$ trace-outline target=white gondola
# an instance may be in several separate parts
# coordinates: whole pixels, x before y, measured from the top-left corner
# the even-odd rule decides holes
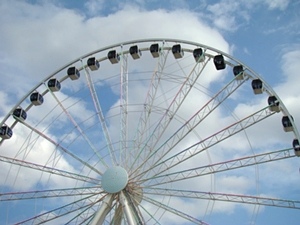
[[[142,54],[140,50],[139,50],[137,45],[133,46],[131,46],[129,50],[130,53],[133,59],[138,59],[140,58]]]
[[[59,91],[61,89],[61,85],[59,81],[55,78],[51,79],[48,81],[48,88],[53,92]]]
[[[269,96],[268,101],[268,103],[270,111],[279,112],[280,112],[279,102],[275,96]]]
[[[174,54],[175,59],[182,58],[184,54],[183,50],[182,49],[180,44],[175,44],[177,45],[173,45],[172,50],[173,56]]]
[[[295,154],[295,155],[299,157],[300,155],[300,147],[299,140],[298,139],[294,139],[293,142],[293,146]]]
[[[27,116],[27,115],[26,111],[21,108],[16,108],[13,112],[13,116],[15,119],[23,121],[26,120]]]
[[[30,101],[31,101],[33,105],[37,106],[42,104],[44,100],[42,95],[40,93],[36,92],[32,93],[30,97]]]
[[[285,132],[289,132],[293,131],[293,127],[291,122],[288,116],[283,116],[282,118],[282,122],[283,128]],[[292,116],[291,118],[293,119]]]
[[[109,51],[107,56],[111,63],[114,64],[118,63],[120,61],[120,57],[119,54],[117,54],[116,50],[112,50],[110,51]]]
[[[160,48],[159,50],[159,44],[157,43],[153,44],[150,46],[150,51],[153,57],[155,58],[159,57],[159,52]]]
[[[263,93],[263,82],[259,79],[255,79],[251,81],[253,82],[251,83],[253,91],[254,91],[254,94],[259,94]]]
[[[233,67],[233,73],[237,80],[243,80],[244,78],[244,69],[242,65],[237,65]]]
[[[215,58],[214,59],[213,61],[216,69],[218,70],[222,70],[226,68],[226,65],[223,55],[217,55],[213,57]]]
[[[205,56],[203,52],[202,48],[197,48],[193,50],[193,55],[196,62],[203,62],[205,60]]]
[[[87,64],[90,69],[90,70],[94,71],[99,69],[100,68],[100,64],[98,60],[97,61],[95,57],[92,57],[87,60]]]
[[[6,125],[3,125],[0,129],[0,137],[3,139],[8,139],[12,137],[13,133],[12,129]]]

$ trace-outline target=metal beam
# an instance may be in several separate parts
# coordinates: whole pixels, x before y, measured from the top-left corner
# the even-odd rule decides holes
[[[266,163],[294,157],[296,157],[292,148],[289,149],[286,149],[270,152],[249,156],[244,157],[227,161],[216,163],[203,166],[180,171],[163,174],[152,177],[145,179],[139,181],[141,182],[145,182],[149,180],[156,180],[155,184],[150,186],[156,186],[161,185],[167,183],[172,183],[178,181],[211,174],[215,174],[217,173],[235,169],[248,167],[253,165]]]
[[[112,194],[110,194],[106,196],[102,202],[102,204],[100,208],[97,213],[96,213],[92,222],[91,221],[91,225],[102,225],[105,219],[105,218],[111,209],[112,208],[112,204],[114,197]]]
[[[196,191],[177,190],[173,189],[153,188],[144,189],[144,193],[155,195],[172,196],[176,197],[189,198],[199,199],[212,200],[229,202],[236,203],[240,203],[260,205],[287,208],[300,209],[300,201],[287,200],[283,199],[273,198],[262,197],[246,195],[227,194],[223,193],[204,192]]]

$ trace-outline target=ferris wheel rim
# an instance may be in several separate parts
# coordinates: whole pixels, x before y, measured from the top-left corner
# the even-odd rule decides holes
[[[8,112],[7,118],[4,118],[0,125],[2,126],[4,124],[8,117],[12,115],[13,110],[17,108],[26,98],[40,86],[53,77],[59,72],[65,69],[70,66],[76,62],[82,61],[82,59],[86,58],[100,52],[126,45],[134,44],[142,42],[172,42],[181,43],[198,46],[201,47],[206,47],[214,52],[221,54],[237,63],[238,64],[245,66],[246,70],[248,70],[251,74],[252,76],[254,73],[255,78],[260,78],[266,85],[266,91],[269,95],[273,94],[272,95],[276,96],[280,104],[282,111],[283,114],[289,117],[291,122],[293,125],[294,129],[294,133],[297,139],[299,137],[297,128],[294,123],[291,116],[288,112],[287,109],[276,93],[271,89],[268,84],[263,81],[263,79],[250,68],[243,63],[234,59],[233,57],[221,51],[215,51],[215,49],[207,46],[192,42],[186,42],[182,40],[174,39],[144,39],[140,40],[137,40],[125,42],[113,45],[111,45],[89,53],[84,55],[76,60],[72,61],[59,69],[43,80],[35,87],[25,95],[27,96],[17,104],[13,108],[9,114]],[[83,70],[88,66],[84,65],[81,70]],[[230,62],[227,63],[230,64]]]
[[[293,126],[294,130],[295,138],[300,140],[300,134],[294,121],[287,108],[284,103],[277,94],[267,82],[258,74],[250,67],[246,64],[232,56],[230,54],[220,50],[207,45],[202,44],[197,42],[193,42],[181,39],[163,38],[151,38],[149,39],[138,39],[122,42],[115,44],[109,45],[105,47],[95,50],[83,55],[76,59],[72,60],[41,80],[37,85],[30,90],[15,105],[5,116],[0,123],[0,127],[5,124],[5,122],[8,118],[8,117],[12,115],[13,111],[32,93],[40,86],[56,75],[58,73],[62,71],[76,62],[80,61],[84,58],[86,58],[97,53],[118,47],[132,44],[136,43],[153,42],[169,42],[182,43],[201,47],[223,55],[232,60],[236,62],[237,65],[243,65],[250,73],[254,75],[254,77],[260,79],[264,84],[266,88],[265,91],[270,95],[274,95],[280,103],[284,115],[288,117]],[[1,140],[0,146],[2,142]]]

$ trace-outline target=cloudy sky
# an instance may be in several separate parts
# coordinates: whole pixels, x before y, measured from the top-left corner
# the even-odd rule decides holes
[[[4,118],[17,103],[43,79],[71,61],[85,54],[109,45],[138,39],[161,38],[181,39],[199,43],[218,49],[233,56],[253,69],[268,83],[279,96],[295,119],[296,125],[300,120],[299,93],[300,49],[300,0],[244,0],[240,1],[230,0],[175,0],[127,0],[121,1],[89,0],[85,1],[59,0],[1,0],[0,5],[0,78],[0,119]],[[218,212],[206,217],[208,224],[232,224],[234,217],[241,224],[297,224],[300,218],[298,210],[285,210],[269,211],[263,207],[258,209],[244,207],[243,209],[216,204],[214,209]],[[260,178],[268,181],[269,185],[261,184],[262,195],[268,194],[275,197],[296,200],[300,199],[298,191],[300,187],[299,159],[294,158],[290,161],[278,165],[278,174],[272,179],[270,175],[277,166],[273,164],[268,168],[261,169]],[[2,191],[11,186],[13,190],[29,190],[36,185],[37,180],[52,187],[61,185],[61,178],[51,180],[33,172],[32,177],[39,177],[26,183],[21,179],[11,178],[8,174],[24,176],[27,172],[12,171],[7,167],[2,167],[1,177],[6,177],[0,182]],[[78,105],[71,107],[74,102],[79,101],[79,85],[74,84],[58,95],[58,99],[67,99],[64,103],[66,108],[70,107],[70,113],[81,112],[73,118],[91,128],[95,118],[88,104],[83,102],[84,110]],[[76,173],[75,163],[62,156],[56,158],[52,154],[50,143],[44,140],[39,140],[34,143],[43,145],[45,150],[29,157],[29,161],[46,165],[51,157],[57,168]],[[222,191],[231,193],[237,191],[248,194],[256,187],[243,176],[227,176],[222,177],[215,183]],[[52,117],[44,119],[36,108],[31,111],[41,123],[35,122],[36,126],[55,139],[59,136],[45,125],[56,115],[58,122],[65,122],[60,128],[68,129],[69,135],[65,138],[65,142],[75,134],[66,118],[59,117],[60,110]],[[119,128],[114,122],[116,95],[112,87],[110,100],[115,104],[103,103],[110,120],[109,129],[113,136]],[[245,101],[233,110],[240,116],[249,109],[262,103],[258,100],[249,104]],[[176,198],[172,204],[186,204],[188,209],[197,215],[197,203],[189,204]],[[0,218],[7,218],[13,206],[6,207],[0,202]],[[142,83],[137,83],[132,89],[132,93],[138,94],[144,87]],[[254,136],[258,139],[250,141],[264,142],[270,135],[267,130],[265,136]],[[208,80],[207,85],[221,78],[212,72],[213,80]],[[68,98],[68,94],[75,90],[78,95]],[[237,183],[237,187],[233,190],[229,183]],[[244,220],[239,217],[239,213],[248,217]],[[12,157],[14,153],[3,153],[3,155]],[[281,138],[276,132],[271,138]],[[15,143],[5,147],[12,150]],[[290,141],[289,137],[282,137],[283,141]],[[227,119],[225,115],[216,115],[220,118]],[[137,102],[139,96],[131,95]],[[219,156],[221,160],[229,159],[224,156]],[[11,220],[0,220],[1,224]],[[27,131],[20,130],[20,136]],[[39,214],[42,210],[35,209]],[[73,184],[70,179],[69,187]],[[26,141],[25,137],[19,141]],[[213,152],[211,158],[216,157]],[[99,81],[99,86],[104,85]],[[226,143],[222,146],[226,149]]]

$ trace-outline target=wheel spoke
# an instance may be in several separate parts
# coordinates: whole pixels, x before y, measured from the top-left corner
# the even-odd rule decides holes
[[[81,188],[75,188],[57,189],[49,190],[33,191],[21,192],[5,193],[1,193],[0,197],[0,201],[7,201],[22,200],[35,199],[44,198],[42,199],[49,198],[53,198],[71,196],[80,196],[96,194],[101,194],[102,190],[98,187],[83,187]]]
[[[192,178],[211,174],[215,174],[221,172],[248,167],[260,164],[267,163],[275,161],[282,160],[294,157],[296,157],[293,152],[293,148],[285,149],[259,154],[254,155],[217,163],[207,165],[203,166],[180,171],[167,173],[152,177],[148,179],[140,180],[141,182],[145,182],[153,179],[157,179],[154,185],[150,186],[155,186],[162,185],[166,183],[171,183],[176,182],[182,180],[188,180]]]
[[[32,223],[36,224],[40,224],[45,223],[49,221],[54,220],[58,218],[72,213],[90,206],[98,202],[98,200],[94,201],[90,200],[91,202],[87,204],[81,204],[79,203],[88,199],[92,199],[92,197],[97,195],[98,194],[93,194],[70,203],[62,206],[43,213],[18,223],[16,224],[32,224]]]
[[[155,224],[161,225],[161,224],[151,213],[151,212],[141,205],[138,206],[142,209],[144,209],[142,210],[146,212],[146,214],[151,218],[148,220],[154,220],[155,222]]]
[[[218,201],[222,201],[238,203],[253,204],[259,205],[279,207],[286,208],[300,209],[300,201],[289,200],[273,198],[260,197],[247,195],[226,194],[222,193],[203,192],[195,191],[177,190],[169,189],[153,188],[145,189],[145,193],[156,195],[160,195],[176,197],[201,199]]]
[[[97,95],[97,93],[93,83],[89,72],[85,65],[83,66],[86,77],[87,83],[88,81],[88,86],[90,90],[91,95],[97,115],[102,127],[102,130],[104,134],[108,148],[109,153],[111,158],[112,159],[114,164],[116,163],[116,159],[114,153],[114,151],[112,143],[108,130],[102,110],[99,99]],[[107,167],[108,167],[106,163],[103,160],[101,156],[98,156],[101,158],[101,162]],[[98,155],[100,153],[94,152]]]
[[[92,215],[89,215],[91,213],[87,212],[87,211],[91,210],[94,206],[92,203],[89,207],[88,205],[85,209],[83,209],[71,219],[67,222],[66,221],[65,225],[70,224],[72,223],[70,222],[74,222],[76,224],[89,224],[85,222],[91,219]],[[86,213],[87,215],[85,215]]]
[[[223,129],[216,133],[196,143],[181,151],[153,166],[151,172],[156,176],[177,165],[193,157],[215,145],[228,138],[244,130],[260,121],[265,119],[274,114],[274,112],[269,111],[268,106],[262,109]],[[143,173],[139,176],[144,175]]]
[[[140,156],[140,160],[142,163],[136,168],[138,169],[145,166],[144,162],[150,158],[152,154],[151,151],[156,145],[162,136],[162,135],[167,128],[170,123],[178,110],[189,93],[205,67],[207,64],[208,60],[206,60],[203,64],[199,63],[195,65],[190,73],[186,78],[186,79],[181,86],[178,92],[173,99],[168,108],[160,120],[152,133],[148,139],[145,143],[145,147],[143,147],[141,151],[142,151],[146,154]]]
[[[23,124],[31,130],[51,143],[62,151],[70,156],[74,159],[81,163],[81,164],[86,166],[95,172],[101,175],[102,175],[102,172],[101,172],[94,167],[90,165],[79,157],[72,153],[67,149],[62,146],[58,143],[56,142],[51,138],[30,125],[24,122],[21,123]]]
[[[144,197],[144,200],[152,204],[169,212],[174,214],[175,215],[194,223],[194,224],[207,225],[209,225],[208,224],[189,215],[177,209],[171,207],[167,205],[148,197]]]
[[[171,150],[175,148],[178,143],[179,143],[192,131],[211,113],[235,91],[247,80],[245,79],[241,81],[234,79],[225,86],[214,96],[184,124],[169,137],[163,144],[150,154],[148,158],[144,163],[149,164],[148,159],[154,157],[157,159],[153,164],[148,165],[148,168],[152,168],[162,160]],[[148,172],[149,170],[144,172]]]
[[[300,207],[300,201],[285,196],[296,196],[294,177],[298,170],[293,163],[285,164],[300,156],[299,135],[295,121],[279,97],[265,81],[249,67],[225,52],[194,42],[172,39],[146,39],[119,43],[93,51],[74,60],[51,74],[30,90],[9,112],[0,123],[0,161],[3,178],[0,182],[1,223],[34,224],[89,224],[93,225],[108,224],[114,225],[159,224],[169,223],[186,224],[230,223],[231,217],[244,218],[248,221],[260,220],[278,210],[288,209],[291,216],[296,216]],[[289,192],[278,193],[279,188]],[[268,197],[258,193],[271,193]],[[275,178],[269,171],[276,171]],[[281,115],[281,126],[277,123]],[[267,95],[268,101],[262,102]]]
[[[127,67],[128,63],[127,61],[128,55],[123,53],[123,49],[122,48],[121,59],[121,73],[120,78],[121,82],[120,87],[120,122],[121,126],[120,133],[120,156],[119,162],[124,165],[126,165],[126,161],[122,162],[122,161],[127,159],[127,153],[128,149],[127,145],[128,135],[128,69]]]
[[[71,178],[80,181],[82,181],[90,183],[97,184],[99,183],[99,179],[97,179],[79,174],[62,170],[61,170],[54,168],[33,163],[22,160],[19,160],[15,158],[11,158],[3,156],[0,156],[0,161],[11,164],[19,166],[26,168],[30,168],[36,170],[38,170],[42,172],[60,176],[68,178]]]
[[[136,133],[134,138],[135,142],[134,146],[137,152],[136,156],[133,156],[134,158],[133,162],[129,164],[131,164],[131,168],[133,167],[136,162],[139,158],[142,152],[141,150],[143,142],[145,137],[144,136],[147,127],[149,126],[151,114],[153,109],[155,98],[157,94],[158,89],[163,73],[164,68],[166,63],[167,57],[169,55],[169,51],[163,51],[163,45],[161,50],[160,50],[158,59],[157,63],[157,67],[151,77],[151,82],[149,86],[144,104],[144,109],[140,115]]]
[[[84,132],[79,125],[72,116],[63,105],[62,103],[53,92],[49,91],[55,100],[63,111],[67,116],[71,122],[84,139],[88,144],[93,151],[98,157],[102,164],[106,167],[108,167],[108,165],[104,162],[103,157],[104,156],[101,156],[99,152],[95,147],[87,136]]]

